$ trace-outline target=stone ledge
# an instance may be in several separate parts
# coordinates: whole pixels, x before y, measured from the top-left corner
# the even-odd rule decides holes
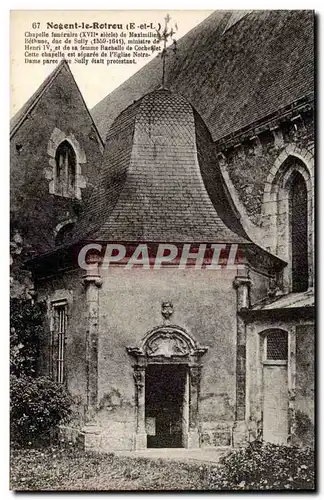
[[[221,446],[231,446],[232,442],[231,436],[233,423],[219,422],[206,422],[204,426],[202,423],[202,428],[200,434],[200,448],[209,448]]]

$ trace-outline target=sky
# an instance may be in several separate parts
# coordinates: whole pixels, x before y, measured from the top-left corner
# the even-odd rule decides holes
[[[150,11],[139,10],[135,11],[12,11],[10,23],[10,79],[11,97],[10,114],[14,115],[37,89],[48,75],[55,68],[49,65],[45,66],[25,63],[24,53],[25,49],[25,33],[44,30],[47,22],[61,23],[84,22],[90,23],[94,20],[99,22],[118,23],[125,25],[129,22],[134,22],[138,24],[149,21],[155,24],[164,22],[164,17],[169,14],[173,23],[177,23],[178,28],[176,39],[180,38],[210,15],[212,11],[208,10],[168,11],[158,10]],[[71,64],[71,70],[89,109],[111,92],[156,56],[152,54],[150,58],[140,59],[136,65],[91,65]],[[40,22],[40,30],[33,30],[31,25],[35,22]]]

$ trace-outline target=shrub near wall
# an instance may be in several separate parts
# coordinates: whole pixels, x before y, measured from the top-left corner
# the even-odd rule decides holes
[[[10,424],[11,442],[18,445],[23,446],[29,445],[36,446],[42,445],[48,443],[55,434],[59,424],[67,420],[71,413],[72,398],[63,386],[58,384],[46,377],[33,378],[25,376],[17,377],[12,375],[11,380],[11,386],[10,411],[11,415]]]
[[[43,328],[46,305],[44,302],[34,303],[30,300],[15,298],[11,298],[10,304],[10,373],[16,376],[24,375],[31,376],[36,376],[37,361],[39,354],[39,339]]]
[[[43,332],[44,318],[46,307],[46,303],[34,303],[30,300],[13,298],[10,303],[10,325],[11,329],[10,348],[10,437],[13,444],[21,446],[39,446],[47,443],[55,436],[58,425],[67,420],[71,413],[72,398],[62,384],[58,384],[47,377],[37,377],[37,361],[39,354],[39,339]]]
[[[259,442],[255,441],[244,448],[234,450],[221,459],[222,466],[207,472],[208,489],[234,490],[310,490],[315,488],[315,451],[309,448],[305,449],[294,447]]]

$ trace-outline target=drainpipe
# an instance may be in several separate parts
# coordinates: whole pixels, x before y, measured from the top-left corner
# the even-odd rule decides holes
[[[236,373],[236,398],[235,421],[233,428],[233,434],[232,438],[233,446],[237,446],[247,441],[247,427],[245,419],[246,415],[246,329],[244,320],[237,314],[237,330]],[[237,294],[237,312],[244,308],[250,308],[250,290],[251,282],[248,269],[245,268],[238,271],[239,273],[234,279],[233,284]]]
[[[87,396],[86,409],[86,420],[89,422],[93,418],[97,405],[98,401],[98,346],[99,324],[99,291],[102,284],[102,278],[100,277],[98,255],[91,255],[89,258],[89,267],[86,275],[83,279],[86,295],[87,326],[86,337],[86,375],[87,385],[86,392]]]

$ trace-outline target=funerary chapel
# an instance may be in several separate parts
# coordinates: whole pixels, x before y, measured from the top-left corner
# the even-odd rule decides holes
[[[148,448],[202,448],[239,445],[257,439],[276,443],[311,444],[314,438],[314,109],[313,41],[314,19],[312,11],[217,11],[178,41],[177,57],[168,57],[165,78],[161,85],[161,56],[154,59],[89,111],[68,65],[63,59],[11,121],[11,294],[47,303],[46,322],[40,340],[39,374],[49,376],[66,387],[74,399],[74,416],[61,432],[90,450],[138,450]]]

